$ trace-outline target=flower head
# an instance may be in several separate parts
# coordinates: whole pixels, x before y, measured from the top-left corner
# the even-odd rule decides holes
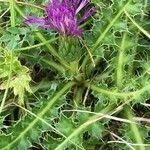
[[[47,6],[45,6],[46,16],[42,18],[38,18],[33,16],[27,16],[27,18],[25,22],[28,24],[31,24],[36,23],[38,26],[46,28],[50,28],[56,31],[65,36],[70,36],[68,35],[75,36],[80,36],[83,31],[79,26],[81,22],[82,22],[87,19],[90,15],[94,13],[95,11],[94,7],[90,7],[84,14],[83,16],[78,19],[77,16],[77,15],[83,7],[84,7],[90,2],[87,0],[51,0],[50,4]]]

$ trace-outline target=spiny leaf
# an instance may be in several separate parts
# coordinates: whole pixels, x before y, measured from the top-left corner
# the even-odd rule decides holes
[[[36,142],[37,142],[39,138],[37,135],[40,135],[42,131],[41,128],[41,123],[38,118],[36,118],[28,116],[23,119],[17,124],[13,126],[15,127],[10,128],[8,133],[12,133],[10,132],[13,131],[12,134],[6,136],[11,140],[7,140],[6,143],[0,142],[0,149],[4,150],[7,149],[13,149],[15,150],[18,146],[19,148],[23,145],[21,144],[27,144],[26,147],[26,148],[30,146],[30,142]],[[51,108],[57,101],[60,97],[61,96],[73,85],[75,84],[71,82],[70,82],[64,86],[60,91],[56,92],[56,93],[53,97],[49,99],[43,104],[41,100],[41,102],[43,107],[39,108],[41,109],[36,110],[37,112],[37,116],[42,118],[48,116],[53,117],[50,115],[51,111],[50,110]],[[4,134],[2,137],[1,135],[1,139],[5,138]],[[29,139],[30,141],[29,143],[28,141]]]

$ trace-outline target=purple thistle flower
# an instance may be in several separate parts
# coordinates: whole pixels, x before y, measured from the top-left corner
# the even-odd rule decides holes
[[[95,11],[94,7],[90,7],[79,20],[77,17],[77,15],[89,2],[89,0],[51,0],[51,3],[47,6],[45,6],[46,16],[47,17],[39,18],[32,16],[27,16],[27,18],[25,22],[28,24],[31,24],[36,23],[38,26],[46,28],[50,28],[56,31],[65,36],[70,36],[68,35],[75,36],[80,36],[83,31],[84,30],[79,27],[80,23],[87,19],[90,15],[94,13]]]

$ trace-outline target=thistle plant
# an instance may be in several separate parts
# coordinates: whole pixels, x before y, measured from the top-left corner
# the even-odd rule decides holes
[[[28,2],[11,0],[7,1],[0,1],[0,105],[0,150],[26,150],[30,149],[49,150],[96,150],[100,149],[119,150],[150,150],[149,122],[150,76],[149,77],[150,67],[150,25],[150,4],[148,0],[106,0],[58,0],[44,1],[46,0],[34,1],[28,0]]]

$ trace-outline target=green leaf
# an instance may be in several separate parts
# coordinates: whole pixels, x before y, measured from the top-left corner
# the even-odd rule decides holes
[[[14,94],[16,96],[18,96],[18,102],[20,105],[24,105],[24,97],[25,91],[32,93],[32,91],[29,84],[31,80],[31,78],[29,74],[29,69],[26,67],[21,65],[17,57],[13,54],[9,52],[6,52],[4,56],[2,57],[2,61],[0,63],[0,77],[2,80],[3,81],[0,86],[0,89],[4,89],[3,90],[7,88],[7,79],[9,78],[10,70],[10,66],[12,66],[11,69],[12,69],[11,74],[11,79],[8,87],[11,88],[13,88]]]
[[[88,129],[88,130],[92,137],[99,139],[102,138],[102,133],[104,129],[104,127],[101,123],[97,122],[98,123],[93,123]]]

